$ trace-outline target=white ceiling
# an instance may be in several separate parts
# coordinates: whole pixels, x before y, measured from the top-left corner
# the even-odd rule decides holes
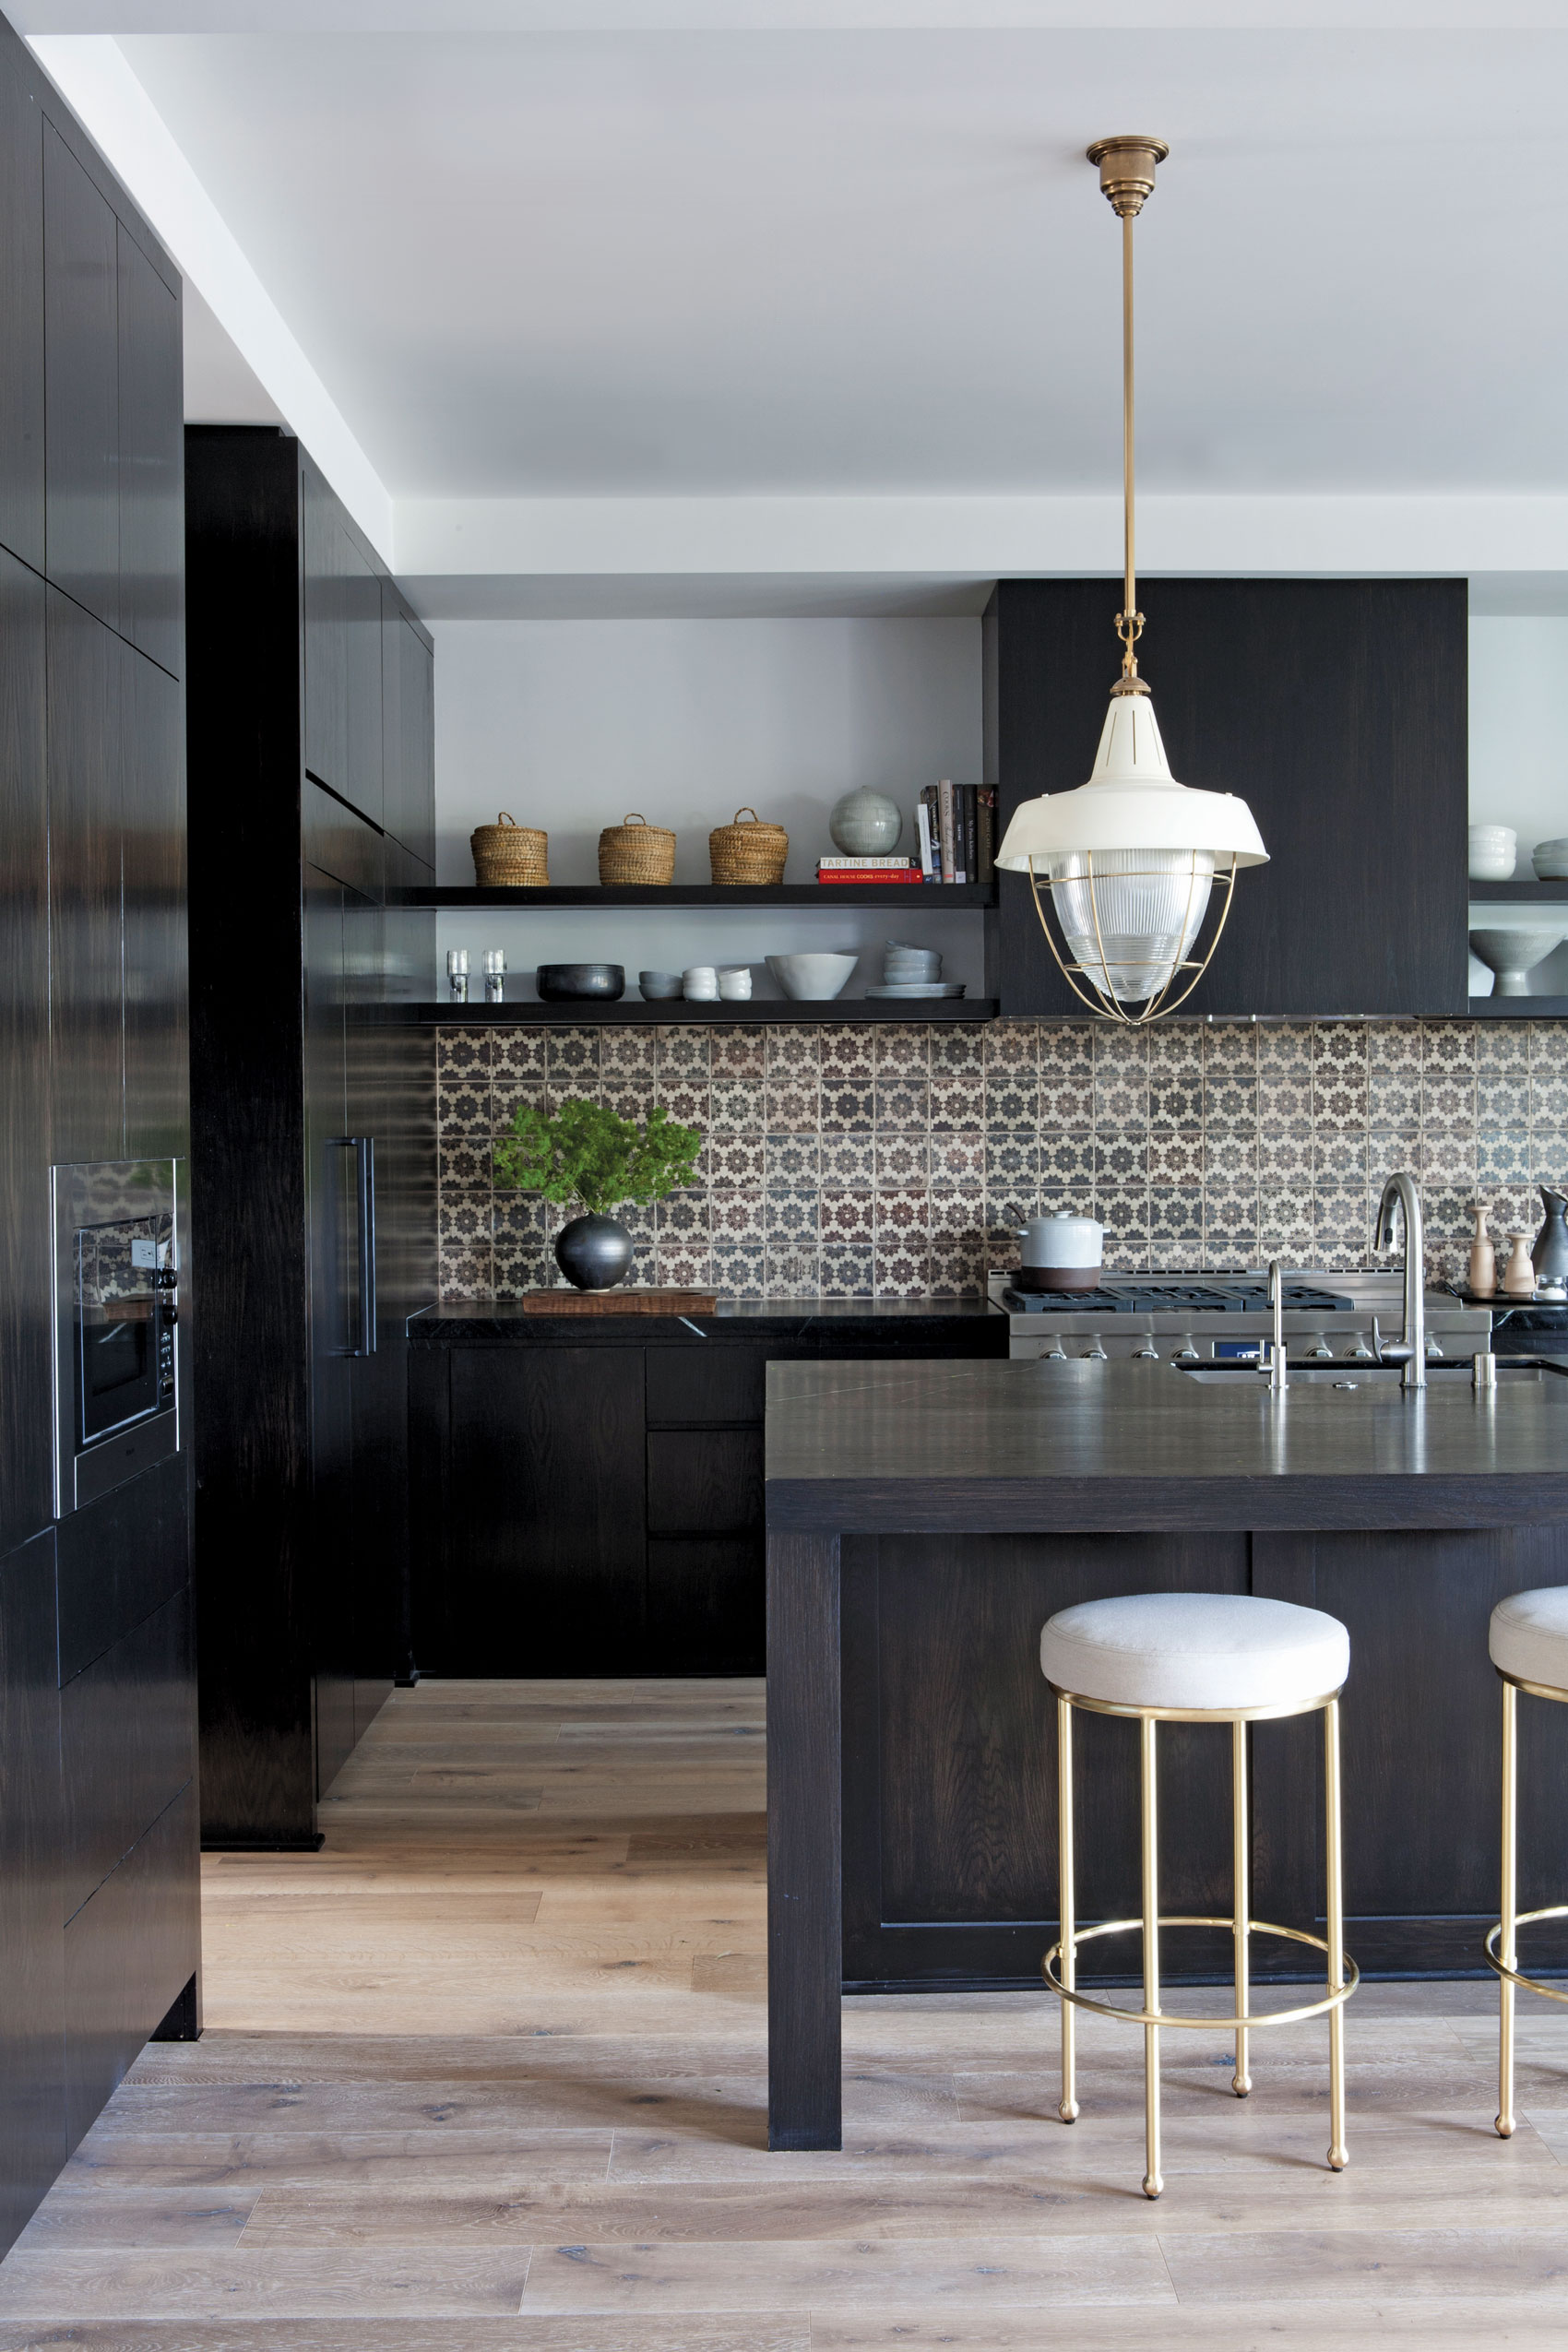
[[[123,38],[129,62],[394,498],[1071,493],[1114,491],[1119,457],[1117,227],[1080,152],[1097,133],[1146,127],[1174,148],[1140,228],[1141,481],[1152,493],[1492,493],[1568,488],[1561,387],[1568,374],[1568,146],[1561,94],[1568,77],[1568,31],[1527,32],[992,31],[142,35]],[[60,26],[136,22],[134,0],[32,12]]]

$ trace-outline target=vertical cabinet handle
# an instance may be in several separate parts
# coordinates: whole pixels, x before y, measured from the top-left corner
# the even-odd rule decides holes
[[[334,1173],[331,1216],[335,1241],[339,1336],[331,1352],[359,1358],[376,1352],[376,1286],[374,1162],[374,1137],[342,1136],[330,1139]],[[353,1177],[350,1186],[340,1155],[353,1154]],[[346,1211],[351,1198],[354,1226],[351,1241],[345,1229]]]
[[[376,1352],[376,1250],[374,1137],[352,1138],[357,1165],[359,1249],[359,1293],[360,1328],[357,1353],[364,1357]]]

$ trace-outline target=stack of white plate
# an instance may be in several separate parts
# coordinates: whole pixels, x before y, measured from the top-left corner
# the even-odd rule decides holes
[[[1515,830],[1505,826],[1475,825],[1468,828],[1468,878],[1479,880],[1503,881],[1513,878],[1515,864],[1517,837]]]
[[[1548,880],[1568,878],[1568,837],[1558,837],[1537,843],[1533,853],[1532,861],[1538,879]]]
[[[942,953],[888,940],[885,949],[884,984],[867,989],[868,998],[947,998],[962,996],[965,983],[946,983],[941,980]]]

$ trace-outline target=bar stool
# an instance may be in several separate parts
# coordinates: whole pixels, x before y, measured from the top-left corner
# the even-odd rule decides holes
[[[1337,1699],[1348,1670],[1348,1636],[1342,1623],[1323,1612],[1259,1597],[1164,1592],[1081,1604],[1054,1615],[1041,1630],[1040,1666],[1058,1704],[1061,1940],[1046,1954],[1042,1974],[1062,2001],[1062,2121],[1076,2120],[1075,2007],[1141,2024],[1145,2037],[1146,2196],[1161,2194],[1159,2037],[1161,2026],[1236,2031],[1236,2096],[1250,2092],[1249,2036],[1253,2029],[1328,2013],[1330,2044],[1331,2169],[1346,2166],[1342,2008],[1359,1984],[1359,1969],[1344,1950]],[[1313,1711],[1324,1714],[1326,1831],[1326,1939],[1250,1918],[1246,1724]],[[1230,1724],[1232,1734],[1233,1819],[1233,1913],[1229,1919],[1160,1916],[1158,1907],[1157,1728],[1162,1721]],[[1141,1729],[1143,1918],[1076,1927],[1074,1852],[1073,1711],[1136,1718]],[[1163,1927],[1230,1928],[1235,1954],[1235,2014],[1229,2017],[1173,2015],[1160,2008],[1159,1933]],[[1327,1955],[1325,1997],[1293,2009],[1253,2014],[1250,2008],[1248,1937],[1255,1931],[1308,1945]],[[1083,1943],[1142,1928],[1144,2005],[1134,2011],[1076,1990],[1076,1954]]]
[[[1490,1619],[1489,1651],[1502,1684],[1502,1833],[1501,1918],[1486,1938],[1486,1957],[1500,1978],[1500,2039],[1498,2135],[1506,2139],[1514,2133],[1514,2037],[1515,1986],[1520,1986],[1559,2002],[1568,2001],[1568,1989],[1535,1980],[1517,1968],[1516,1932],[1519,1926],[1568,1916],[1568,1905],[1519,1913],[1516,1908],[1517,1693],[1568,1704],[1568,1587],[1546,1587],[1520,1592],[1497,1604]]]

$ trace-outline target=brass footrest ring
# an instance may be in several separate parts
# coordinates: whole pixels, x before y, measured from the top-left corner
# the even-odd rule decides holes
[[[1485,1952],[1488,1964],[1503,1979],[1560,2002],[1568,2002],[1568,1984],[1550,1984],[1536,1979],[1503,1963],[1494,1947],[1503,1931],[1500,1921],[1491,1929],[1486,1939]],[[1515,1930],[1545,1920],[1568,1918],[1568,1906],[1557,1906],[1515,1914]]]
[[[1054,1966],[1064,1949],[1061,1940],[1045,1954],[1041,1972],[1047,1985],[1064,2000],[1083,2009],[1129,2023],[1189,2029],[1238,2028],[1254,2029],[1306,2019],[1343,2006],[1360,1985],[1360,1968],[1348,1954],[1340,1954],[1348,1982],[1309,2004],[1288,2010],[1254,2013],[1243,2016],[1188,2015],[1161,2011],[1134,2010],[1097,1999],[1063,1984]],[[1248,1920],[1247,1933],[1272,1936],[1295,1942],[1329,1955],[1326,1940],[1269,1922]],[[1102,1923],[1077,1931],[1073,1940],[1074,1950],[1097,1938],[1122,1933],[1142,1933],[1142,1918]],[[1219,1929],[1233,1934],[1235,1925],[1230,1918],[1161,1915],[1158,1923],[1160,1929],[1194,1926]],[[1554,1996],[1568,2001],[1568,1988]]]

